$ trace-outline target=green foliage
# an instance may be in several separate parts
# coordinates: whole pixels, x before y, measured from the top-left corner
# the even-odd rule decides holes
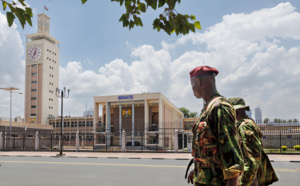
[[[201,29],[200,22],[195,19],[197,18],[193,15],[183,14],[178,13],[175,8],[177,3],[178,5],[182,0],[110,0],[113,2],[118,2],[122,6],[126,7],[126,12],[121,15],[119,22],[123,22],[123,27],[128,27],[129,30],[137,26],[143,26],[143,23],[139,15],[146,12],[149,7],[155,10],[159,8],[165,9],[153,22],[153,29],[155,29],[159,32],[161,29],[165,31],[169,35],[175,32],[177,35],[182,34],[184,35],[189,33],[190,31],[195,32],[195,29]],[[5,0],[1,0],[4,12],[8,6],[10,10],[9,12],[8,10],[6,15],[8,24],[10,26],[12,25],[16,17],[17,17],[23,28],[27,22],[32,27],[32,20],[33,15],[32,13],[32,9],[25,4],[25,0],[16,0],[9,3]],[[15,1],[19,2],[22,8],[18,7]],[[86,4],[87,0],[81,0],[82,4]]]
[[[128,27],[129,30],[137,26],[143,26],[142,21],[138,15],[143,14],[141,13],[146,13],[148,6],[155,10],[159,8],[163,8],[166,5],[163,12],[153,21],[153,29],[155,29],[159,32],[161,29],[165,31],[169,35],[175,32],[177,35],[182,34],[184,35],[189,33],[190,31],[195,32],[195,29],[201,29],[200,21],[196,21],[196,17],[193,15],[189,15],[185,14],[185,15],[178,13],[175,9],[176,4],[181,2],[181,0],[110,0],[112,1],[119,2],[121,6],[125,6],[126,12],[120,17],[119,22],[123,22],[123,27]]]
[[[4,0],[0,0],[2,1],[3,10],[6,11],[6,8],[9,7],[10,11],[7,11],[6,14],[7,20],[9,27],[12,26],[13,23],[15,18],[17,17],[23,29],[26,23],[27,22],[31,27],[32,25],[32,23],[31,18],[33,17],[32,10],[31,8],[27,7],[27,5],[23,2],[26,0],[18,0],[18,1],[22,7],[23,8],[17,7],[17,3],[13,1],[10,3]]]
[[[300,151],[300,145],[294,145],[296,146],[292,147],[298,151]]]
[[[265,118],[263,123],[268,123],[269,122],[269,118]]]
[[[190,112],[189,109],[185,108],[186,107],[182,107],[178,109],[184,114],[184,118],[192,118],[197,117],[197,112]]]

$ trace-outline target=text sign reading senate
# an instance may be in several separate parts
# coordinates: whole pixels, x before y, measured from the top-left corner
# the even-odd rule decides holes
[[[133,99],[133,95],[127,95],[125,96],[118,96],[118,100],[124,100],[129,99]]]

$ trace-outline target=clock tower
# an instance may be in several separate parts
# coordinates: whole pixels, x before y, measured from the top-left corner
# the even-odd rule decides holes
[[[34,34],[27,35],[26,48],[26,60],[25,83],[25,109],[24,114],[25,122],[33,123],[38,124],[47,125],[47,118],[52,117],[57,117],[58,113],[58,99],[56,96],[56,90],[59,86],[59,41],[50,35],[49,34],[49,28],[50,18],[45,14],[43,13],[38,15],[38,32]]]

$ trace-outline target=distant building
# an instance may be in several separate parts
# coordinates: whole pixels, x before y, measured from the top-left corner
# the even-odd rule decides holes
[[[262,110],[258,107],[259,108],[255,108],[255,120],[256,124],[261,124],[262,122]]]
[[[248,111],[246,111],[247,116],[250,118],[252,118],[252,113],[251,109]]]
[[[91,107],[91,109],[87,110],[83,113],[83,117],[90,117],[94,116],[94,111]]]
[[[58,99],[56,96],[56,90],[59,86],[59,41],[57,40],[49,34],[49,30],[50,18],[44,14],[38,14],[38,22],[37,24],[38,32],[30,35],[26,35],[27,39],[26,44],[25,87],[25,103],[24,114],[25,122],[28,123],[47,125],[47,118],[52,116],[57,117],[58,113]]]

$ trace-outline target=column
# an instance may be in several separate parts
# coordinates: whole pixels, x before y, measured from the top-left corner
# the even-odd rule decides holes
[[[3,149],[3,136],[1,131],[0,133],[0,151],[4,150]]]
[[[135,137],[135,133],[134,130],[135,132],[134,127],[134,102],[132,105],[132,146],[134,146]]]
[[[106,140],[107,146],[110,146],[111,141],[110,141],[111,125],[111,103],[107,102],[106,105]]]
[[[147,133],[149,128],[149,109],[148,102],[146,99],[144,102],[144,130],[145,128],[144,137],[145,137],[144,140],[144,144],[146,147],[147,143],[147,135],[148,137]]]
[[[163,102],[162,98],[159,98],[159,125],[158,123],[159,131],[159,140],[158,138],[159,143],[159,147],[163,147],[163,135],[164,119],[164,111]]]
[[[36,131],[35,138],[35,151],[38,151],[39,149],[39,133],[40,132]]]
[[[79,150],[79,132],[77,129],[76,134],[76,152],[80,151]]]
[[[120,131],[119,138],[119,144],[121,147],[122,143],[122,107],[120,103],[119,106],[119,133]]]

